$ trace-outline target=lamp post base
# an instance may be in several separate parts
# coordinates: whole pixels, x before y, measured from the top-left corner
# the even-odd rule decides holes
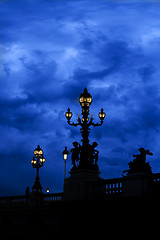
[[[40,182],[40,178],[37,176],[36,176],[34,184],[32,188],[32,192],[42,192],[42,187]]]
[[[101,179],[103,179],[99,176],[100,172],[99,171],[87,169],[79,169],[75,170],[71,170],[69,173],[70,173],[70,177],[66,178],[64,181],[64,186],[63,190],[64,192],[63,196],[63,200],[86,200],[88,196],[86,190],[86,184],[91,181],[97,181]]]
[[[123,196],[126,197],[134,197],[146,195],[152,192],[152,174],[143,172],[139,172],[135,173],[130,173],[123,177]]]

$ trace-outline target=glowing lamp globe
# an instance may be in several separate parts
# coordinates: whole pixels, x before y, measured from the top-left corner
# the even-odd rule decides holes
[[[41,157],[43,153],[43,152],[39,145],[38,145],[36,149],[34,151],[34,155],[37,157]]]
[[[103,108],[102,108],[100,113],[99,111],[99,117],[101,121],[103,121],[106,115],[104,111],[103,112]]]
[[[41,158],[40,157],[40,162],[44,164],[45,160],[45,157],[44,159],[43,154]]]
[[[65,160],[67,160],[69,152],[68,151],[66,146],[65,149],[63,152],[64,161]]]
[[[72,111],[71,113],[70,108],[68,108],[67,113],[66,111],[65,115],[68,121],[70,120],[72,116]]]
[[[91,105],[92,101],[92,95],[91,97],[90,92],[89,94],[87,88],[85,88],[83,93],[81,94],[79,98],[79,102],[82,107],[85,106],[89,107]]]
[[[32,165],[35,166],[37,162],[34,156],[31,162]]]

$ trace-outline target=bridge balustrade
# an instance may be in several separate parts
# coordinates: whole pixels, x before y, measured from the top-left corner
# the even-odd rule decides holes
[[[122,178],[104,179],[100,179],[102,180],[88,182],[86,186],[86,199],[103,199],[111,197],[119,197],[123,196],[123,176]],[[26,206],[29,206],[31,201],[31,194],[28,198],[24,195],[22,196],[18,196],[0,197],[0,209],[5,208],[22,208]],[[63,192],[62,194],[62,192],[58,193],[52,193],[42,194],[41,197],[42,201],[41,202],[43,206],[50,206],[51,204],[55,202],[62,201]],[[153,193],[155,193],[160,194],[160,173],[155,173],[153,174],[152,175],[152,187]]]
[[[29,206],[31,202],[31,196],[27,197],[25,195],[23,196],[16,196],[0,197],[0,208],[22,208],[26,206]],[[50,204],[51,202],[60,201],[62,200],[62,193],[52,193],[48,194],[43,194],[40,196],[42,204],[46,206]]]
[[[112,179],[104,179],[94,182],[88,182],[87,185],[87,198],[89,199],[100,198],[104,198],[112,196],[120,196],[122,194],[123,190],[123,178],[116,178]]]

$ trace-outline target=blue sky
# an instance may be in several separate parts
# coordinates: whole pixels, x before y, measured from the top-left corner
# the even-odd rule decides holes
[[[95,122],[99,122],[98,113],[102,106],[107,114],[103,126],[91,129],[90,140],[98,142],[99,158],[99,167],[103,178],[121,177],[123,170],[128,169],[128,162],[132,160],[132,155],[138,153],[138,148],[143,147],[150,150],[155,155],[147,158],[151,165],[153,172],[160,172],[160,67],[160,1],[120,1],[94,0],[90,1],[76,0],[10,0],[6,1],[0,0],[0,7],[0,130],[1,134],[0,149],[0,195],[24,194],[26,186],[32,187],[36,172],[32,167],[30,162],[33,156],[33,151],[39,143],[42,148],[46,161],[44,166],[40,171],[41,182],[45,192],[46,186],[50,187],[51,192],[63,191],[64,164],[62,153],[65,146],[72,149],[72,141],[81,141],[80,128],[71,127],[67,124],[64,114],[69,106],[73,114],[73,122],[81,110],[78,101],[79,96],[86,86],[93,97],[93,101],[90,112],[94,114]],[[70,157],[67,163],[67,173],[71,167],[71,162]]]

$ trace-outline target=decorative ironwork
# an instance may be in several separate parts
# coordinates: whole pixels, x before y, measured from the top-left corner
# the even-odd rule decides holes
[[[101,111],[99,113],[100,123],[94,123],[93,113],[89,119],[89,108],[92,102],[92,97],[89,92],[88,94],[87,88],[85,88],[83,93],[81,94],[79,98],[79,102],[82,108],[82,117],[81,119],[79,113],[78,116],[77,123],[71,122],[72,115],[73,115],[69,107],[65,114],[68,124],[75,127],[79,126],[81,127],[80,132],[81,130],[82,140],[82,145],[77,142],[73,142],[73,148],[71,149],[72,157],[71,155],[73,167],[72,169],[82,168],[85,169],[92,169],[99,170],[98,163],[97,165],[98,159],[98,155],[99,151],[95,149],[98,145],[95,141],[92,145],[89,142],[90,126],[95,126],[93,127],[101,126],[103,123],[104,119],[106,115],[102,107]]]

